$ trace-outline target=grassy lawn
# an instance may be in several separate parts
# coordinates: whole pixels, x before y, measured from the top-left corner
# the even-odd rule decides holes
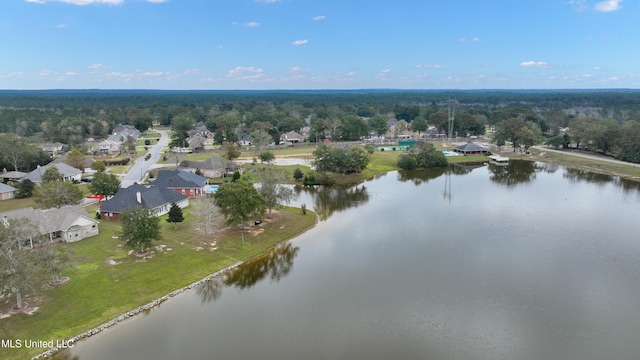
[[[216,241],[215,250],[202,241],[202,236],[194,231],[189,212],[185,211],[186,220],[175,228],[161,218],[163,240],[154,242],[155,252],[152,258],[142,259],[128,254],[129,249],[123,248],[121,242],[114,237],[120,229],[120,223],[104,221],[100,222],[100,235],[74,243],[64,244],[72,253],[73,266],[63,274],[71,279],[67,284],[53,288],[45,287],[35,295],[27,296],[25,301],[39,309],[33,315],[17,314],[1,320],[0,339],[30,339],[57,340],[67,339],[106,322],[122,314],[188,285],[232,264],[259,255],[277,243],[295,236],[315,225],[316,217],[312,212],[302,215],[300,209],[286,208],[274,214],[274,219],[265,221],[260,227],[251,227],[252,233],[245,233],[245,246],[241,246],[241,231],[232,228],[212,238]],[[0,359],[23,359],[39,353],[41,349],[0,349]],[[15,301],[14,297],[0,299],[0,313],[5,314]],[[158,250],[157,245],[165,245],[167,250],[163,251]],[[90,213],[96,209],[88,208]]]

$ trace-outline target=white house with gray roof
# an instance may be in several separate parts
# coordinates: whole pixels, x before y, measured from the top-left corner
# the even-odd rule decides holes
[[[11,219],[20,219],[25,218],[35,223],[38,227],[40,234],[48,237],[50,241],[74,242],[99,234],[98,222],[91,218],[82,205],[75,205],[61,208],[57,208],[44,210],[30,207],[0,213],[0,218],[5,225]]]
[[[0,183],[0,200],[6,200],[14,198],[14,193],[15,195],[16,188],[13,187],[9,185],[3,184],[5,183]]]
[[[80,181],[82,176],[82,170],[75,168],[64,163],[51,163],[43,166],[40,166],[34,170],[23,177],[22,180],[28,179],[35,183],[42,183],[42,176],[48,168],[53,167],[57,168],[62,175],[62,181]]]

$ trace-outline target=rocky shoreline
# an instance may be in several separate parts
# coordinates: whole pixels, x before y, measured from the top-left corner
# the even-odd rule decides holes
[[[32,360],[48,358],[58,352],[67,349],[78,341],[92,336],[101,332],[127,319],[140,313],[151,309],[176,296],[201,284],[228,271],[232,270],[243,264],[245,261],[241,261],[216,272],[202,279],[180,289],[174,291],[162,297],[123,314],[95,328],[89,330],[67,340],[62,342],[66,347],[54,347],[33,357]]]

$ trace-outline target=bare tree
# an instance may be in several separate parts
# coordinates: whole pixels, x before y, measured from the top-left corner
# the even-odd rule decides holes
[[[287,204],[296,197],[292,189],[282,185],[288,180],[288,175],[285,171],[268,164],[267,166],[260,171],[259,175],[261,179],[261,186],[258,192],[265,198],[268,211],[268,217],[272,218],[272,209],[280,203],[285,203]]]
[[[214,203],[213,199],[205,197],[193,200],[191,203],[191,207],[195,220],[195,230],[204,235],[206,244],[209,244],[209,237],[221,231],[222,217],[219,207]]]

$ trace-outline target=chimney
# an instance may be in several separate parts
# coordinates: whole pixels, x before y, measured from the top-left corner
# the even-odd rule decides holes
[[[136,193],[136,199],[139,204],[141,204],[142,203],[141,194],[138,190]]]

